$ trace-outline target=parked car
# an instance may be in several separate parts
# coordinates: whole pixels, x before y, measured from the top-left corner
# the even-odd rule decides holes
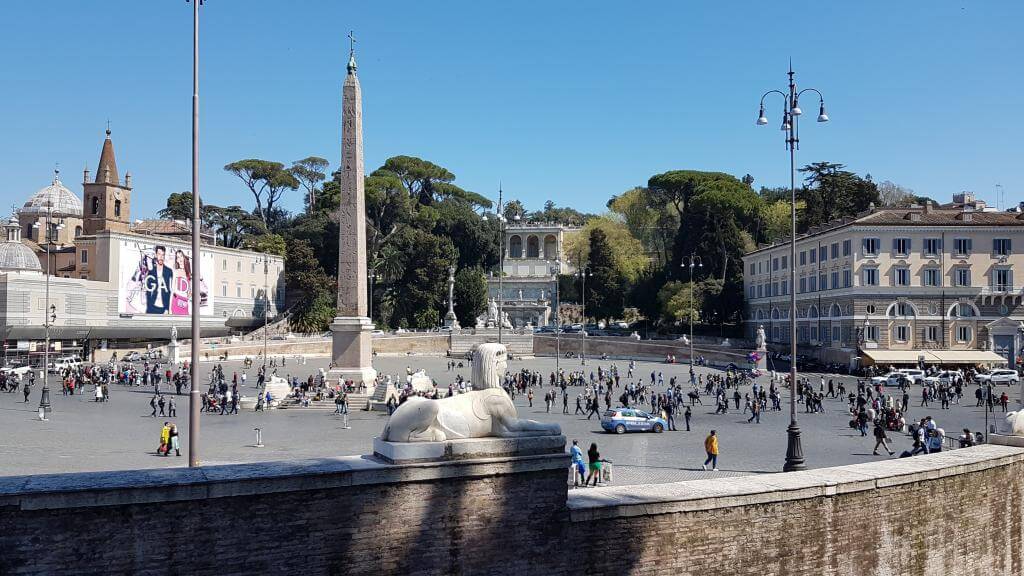
[[[601,419],[601,424],[604,431],[620,434],[627,432],[646,431],[661,433],[667,428],[667,422],[659,416],[654,416],[637,409],[621,408],[606,410]]]
[[[1020,375],[1013,369],[995,369],[986,374],[977,374],[976,379],[979,383],[1003,384],[1018,384],[1020,381]]]
[[[55,359],[48,366],[49,373],[59,373],[64,370],[77,368],[81,363],[77,357],[71,356],[66,356]]]
[[[907,375],[907,376],[913,383],[918,384],[924,381],[926,375],[924,371],[919,369],[908,369],[900,369],[896,371],[899,372]]]
[[[910,382],[914,382],[913,378],[909,375],[900,371],[895,371],[879,376],[872,376],[871,381],[872,385],[898,386],[902,380],[909,380]]]
[[[925,382],[938,385],[952,385],[956,380],[963,381],[963,376],[961,372],[953,370],[946,370],[931,376],[926,376],[924,379]]]
[[[0,372],[4,373],[17,375],[22,376],[28,373],[32,370],[31,366],[27,364],[13,364],[0,368]]]
[[[139,362],[143,360],[143,355],[136,351],[134,351],[126,354],[122,357],[122,361],[128,362],[130,363]]]

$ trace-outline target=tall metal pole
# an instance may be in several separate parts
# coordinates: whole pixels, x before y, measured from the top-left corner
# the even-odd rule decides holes
[[[796,404],[797,388],[797,347],[796,308],[796,247],[797,225],[795,179],[795,148],[797,144],[796,129],[798,117],[792,114],[792,110],[797,107],[797,94],[791,65],[788,73],[789,81],[789,95],[787,100],[786,113],[790,117],[787,139],[790,155],[791,199],[790,280],[789,284],[790,300],[790,338],[791,342],[790,367],[790,411],[791,421],[787,431],[787,451],[783,471],[797,471],[806,469],[802,448],[801,434],[797,421],[797,408]]]
[[[691,371],[693,370],[694,365],[693,327],[693,316],[695,311],[693,293],[693,267],[694,269],[693,255],[691,254],[689,266],[690,302],[691,308],[689,316],[689,351]]]
[[[269,296],[270,297],[268,279],[268,258],[266,254],[264,254],[263,259],[265,281],[264,298],[264,312],[263,355],[264,367],[266,366],[268,350],[268,318],[270,301]],[[264,377],[266,377],[266,370],[264,369]]]
[[[188,458],[190,467],[199,467],[200,402],[198,365],[200,346],[200,296],[197,284],[201,271],[200,237],[201,231],[200,221],[199,164],[199,7],[203,0],[192,0],[193,8],[193,84],[192,107],[192,185],[193,205],[192,228],[192,249],[193,277],[191,290],[191,365],[190,374],[191,386],[189,400],[189,427]]]
[[[580,274],[582,283],[582,291],[581,295],[582,313],[581,345],[581,365],[585,365],[586,353],[586,321],[587,319],[585,311],[586,300],[585,287],[587,268],[585,267],[580,270]]]
[[[501,186],[499,184],[498,220],[499,222],[499,239],[500,243],[499,262],[499,274],[498,315],[497,321],[498,327],[498,343],[502,343],[503,325],[504,316],[503,309],[503,267],[505,251],[505,220],[502,211],[502,204],[503,194]]]
[[[45,289],[44,321],[45,339],[43,371],[43,387],[41,391],[40,407],[45,413],[50,411],[48,379],[49,369],[50,330],[51,320],[50,300],[49,295],[51,268],[50,264],[52,208],[52,200],[48,200],[46,222],[44,234],[46,243],[46,266]]]

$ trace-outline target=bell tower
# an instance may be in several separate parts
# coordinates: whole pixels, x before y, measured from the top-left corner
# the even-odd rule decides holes
[[[89,172],[85,170],[83,186],[84,192],[83,205],[84,233],[90,235],[106,230],[126,232],[130,227],[131,175],[127,174],[123,183],[120,181],[116,164],[110,130],[108,125],[94,182],[89,182]]]

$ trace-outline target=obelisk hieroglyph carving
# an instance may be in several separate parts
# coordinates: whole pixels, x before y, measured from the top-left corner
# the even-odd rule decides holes
[[[350,32],[350,53],[342,98],[342,128],[341,195],[338,213],[339,227],[339,245],[337,295],[337,316],[331,325],[333,339],[332,350],[333,366],[330,373],[334,378],[372,385],[377,372],[371,367],[373,322],[367,317],[367,269],[361,95],[354,52],[355,39]]]

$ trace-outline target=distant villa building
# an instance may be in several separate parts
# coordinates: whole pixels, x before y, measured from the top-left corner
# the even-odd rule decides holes
[[[100,345],[168,339],[172,325],[182,334],[189,334],[192,289],[200,290],[202,335],[223,335],[263,324],[265,309],[268,317],[276,317],[284,305],[283,257],[217,246],[211,233],[203,232],[201,261],[196,262],[191,251],[191,226],[184,222],[168,220],[131,220],[132,185],[130,173],[120,180],[109,129],[94,179],[85,169],[81,198],[64,186],[57,171],[51,183],[32,195],[4,226],[4,242],[0,247],[0,331],[6,356],[33,356],[43,353],[46,273],[50,275],[50,300],[56,318],[51,329],[52,351],[86,355]]]
[[[498,299],[500,283],[504,310],[515,327],[555,325],[556,321],[554,311],[559,303],[554,299],[558,274],[571,274],[575,270],[566,259],[563,246],[568,235],[578,232],[579,228],[556,223],[530,223],[508,224],[505,230],[502,248],[505,252],[503,271],[504,276],[500,282],[496,274],[491,274],[488,279],[489,298]]]

